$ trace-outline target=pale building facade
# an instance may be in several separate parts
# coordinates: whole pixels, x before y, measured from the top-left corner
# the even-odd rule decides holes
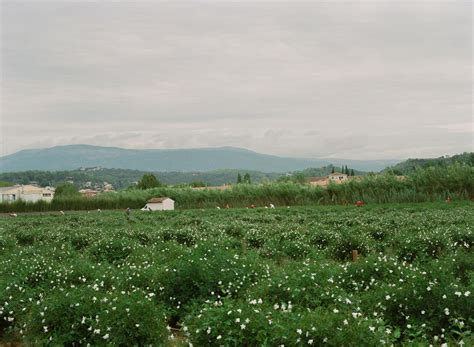
[[[348,180],[348,175],[343,173],[338,172],[334,172],[329,175],[328,178],[331,182],[339,183],[344,182]]]
[[[313,177],[309,178],[309,184],[313,186],[326,186],[329,184],[329,180],[328,177]]]
[[[308,183],[313,186],[323,186],[323,187],[327,186],[331,183],[338,183],[336,184],[347,182],[351,178],[355,178],[355,176],[350,178],[347,174],[336,172],[335,173],[331,173],[330,175],[323,177],[311,177],[308,179]]]
[[[0,202],[12,202],[20,200],[27,202],[34,202],[42,200],[44,201],[51,202],[54,197],[54,188],[49,187],[45,187],[45,188],[32,185],[14,185],[16,186],[4,187],[0,187]]]

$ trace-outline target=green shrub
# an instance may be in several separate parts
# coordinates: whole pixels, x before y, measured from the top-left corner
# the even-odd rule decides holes
[[[66,293],[58,291],[51,293],[38,305],[32,305],[30,313],[25,322],[24,332],[28,337],[26,341],[33,344],[73,345],[79,343],[89,343],[95,345],[103,345],[108,344],[125,346],[164,343],[167,337],[166,326],[166,317],[163,310],[151,302],[147,296],[140,293],[134,293],[123,295],[119,293],[102,293],[87,287],[78,287],[70,290]]]
[[[323,309],[317,309],[313,311],[289,311],[288,307],[275,307],[264,304],[252,304],[241,302],[231,302],[226,300],[223,305],[215,306],[209,305],[202,309],[198,317],[194,316],[188,316],[184,323],[186,327],[188,340],[194,345],[203,346],[218,346],[222,345],[235,346],[248,346],[252,345],[267,346],[325,345],[330,346],[379,346],[383,340],[387,344],[394,340],[393,334],[388,334],[383,323],[375,319],[353,318],[350,312],[342,312]]]

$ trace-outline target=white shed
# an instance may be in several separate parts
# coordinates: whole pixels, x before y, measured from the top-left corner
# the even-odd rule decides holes
[[[147,203],[143,209],[146,210],[154,211],[163,210],[174,210],[174,200],[168,197],[156,197],[147,201]]]

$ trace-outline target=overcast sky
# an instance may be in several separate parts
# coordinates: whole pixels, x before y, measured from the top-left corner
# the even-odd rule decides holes
[[[235,146],[276,155],[320,158],[383,159],[438,156],[473,150],[472,53],[472,6],[470,1],[333,1],[329,2],[261,1],[119,1],[83,2],[1,1],[1,123],[0,156],[23,149],[82,143],[131,148],[175,148]]]

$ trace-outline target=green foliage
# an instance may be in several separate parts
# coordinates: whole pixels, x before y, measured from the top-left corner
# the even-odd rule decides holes
[[[189,186],[194,187],[206,187],[206,183],[205,183],[202,181],[194,181],[190,183]]]
[[[327,176],[332,173],[336,171],[340,171],[340,169],[336,168],[332,165],[328,165],[320,168],[310,168],[300,171],[298,171],[292,174],[294,175],[298,173],[302,173],[305,177],[320,177]],[[357,175],[358,176],[364,176],[368,173],[363,171],[351,169],[351,173],[353,171],[353,176]],[[343,171],[340,172],[344,173],[345,171],[345,167],[342,167]]]
[[[249,173],[245,173],[243,177],[243,183],[250,184],[251,184],[251,178]]]
[[[135,187],[137,182],[148,172],[136,170],[101,168],[86,168],[84,169],[65,171],[29,171],[0,173],[0,180],[11,182],[13,183],[9,185],[18,184],[28,184],[33,181],[38,183],[41,186],[55,186],[62,182],[71,180],[78,188],[89,188],[98,189],[104,186],[104,182],[110,183],[116,190],[121,189],[125,189],[131,186]],[[169,185],[178,185],[182,184],[187,185],[195,181],[203,182],[207,185],[213,186],[234,183],[239,170],[229,169],[223,170],[215,170],[203,172],[152,172],[155,176],[159,176],[161,183]],[[283,174],[277,173],[267,173],[256,171],[249,171],[253,179],[254,183],[258,183],[275,180]]]
[[[306,183],[306,178],[303,173],[299,172],[301,173],[297,173],[292,176],[292,181],[296,182],[301,184]]]
[[[156,177],[152,174],[145,174],[138,183],[137,186],[140,189],[150,189],[155,188],[161,186],[161,184]]]
[[[29,316],[25,317],[25,323],[28,328],[28,336],[25,340],[36,345],[41,344],[70,345],[87,342],[96,345],[110,344],[127,346],[134,345],[143,345],[166,341],[167,334],[165,322],[165,311],[158,306],[150,304],[151,298],[144,293],[134,292],[122,295],[117,291],[100,291],[94,290],[92,285],[69,288],[67,295],[59,290],[54,290],[41,300],[41,305],[31,305]]]
[[[335,313],[327,309],[319,308],[313,311],[294,312],[292,308],[288,309],[288,303],[283,303],[281,308],[276,309],[267,303],[258,304],[258,300],[256,299],[257,304],[251,305],[247,302],[238,302],[225,300],[222,306],[209,306],[203,308],[199,317],[191,316],[185,321],[191,341],[200,346],[218,346],[222,345],[231,346],[282,346],[314,345],[343,346],[379,346],[382,340],[387,343],[395,339],[386,335],[384,324],[372,318],[357,324],[352,323],[345,326],[343,322],[351,315],[347,312]]]
[[[444,156],[439,158],[427,159],[409,159],[395,165],[384,170],[386,172],[390,172],[397,175],[406,175],[411,174],[421,169],[434,168],[445,168],[449,166],[456,165],[465,165],[473,167],[474,165],[474,152],[467,152],[451,156]]]
[[[64,215],[21,215],[16,218],[4,218],[0,225],[0,318],[2,329],[0,343],[13,342],[29,345],[146,345],[247,346],[350,345],[354,346],[456,344],[472,342],[474,275],[473,231],[474,211],[472,202],[454,202],[450,204],[369,205],[362,208],[338,206],[174,211],[160,212],[133,212],[134,223],[128,223],[121,212],[68,212]],[[355,248],[361,256],[357,262],[347,261]],[[241,184],[244,193],[251,187]]]
[[[74,184],[68,183],[62,183],[57,186],[56,187],[55,191],[54,198],[76,198],[81,196],[78,190]]]
[[[236,184],[237,182],[237,184],[241,184],[242,182],[242,177],[240,173],[238,173],[237,178]]]
[[[361,199],[369,204],[376,203],[401,203],[431,201],[445,201],[449,195],[452,201],[474,199],[474,167],[458,164],[453,166],[421,169],[410,176],[400,179],[389,173],[378,175],[367,175],[360,179],[355,179],[343,184],[332,184],[325,188],[291,182],[268,183],[259,185],[240,184],[225,190],[194,190],[187,188],[161,187],[143,190],[138,189],[102,194],[92,198],[76,197],[67,197],[55,198],[51,204],[41,201],[34,203],[29,203],[21,201],[0,204],[0,212],[17,212],[40,211],[110,209],[139,208],[143,207],[148,199],[155,196],[167,196],[175,200],[177,209],[209,208],[222,207],[227,205],[231,207],[266,206],[272,204],[278,206],[331,204],[352,204]]]

